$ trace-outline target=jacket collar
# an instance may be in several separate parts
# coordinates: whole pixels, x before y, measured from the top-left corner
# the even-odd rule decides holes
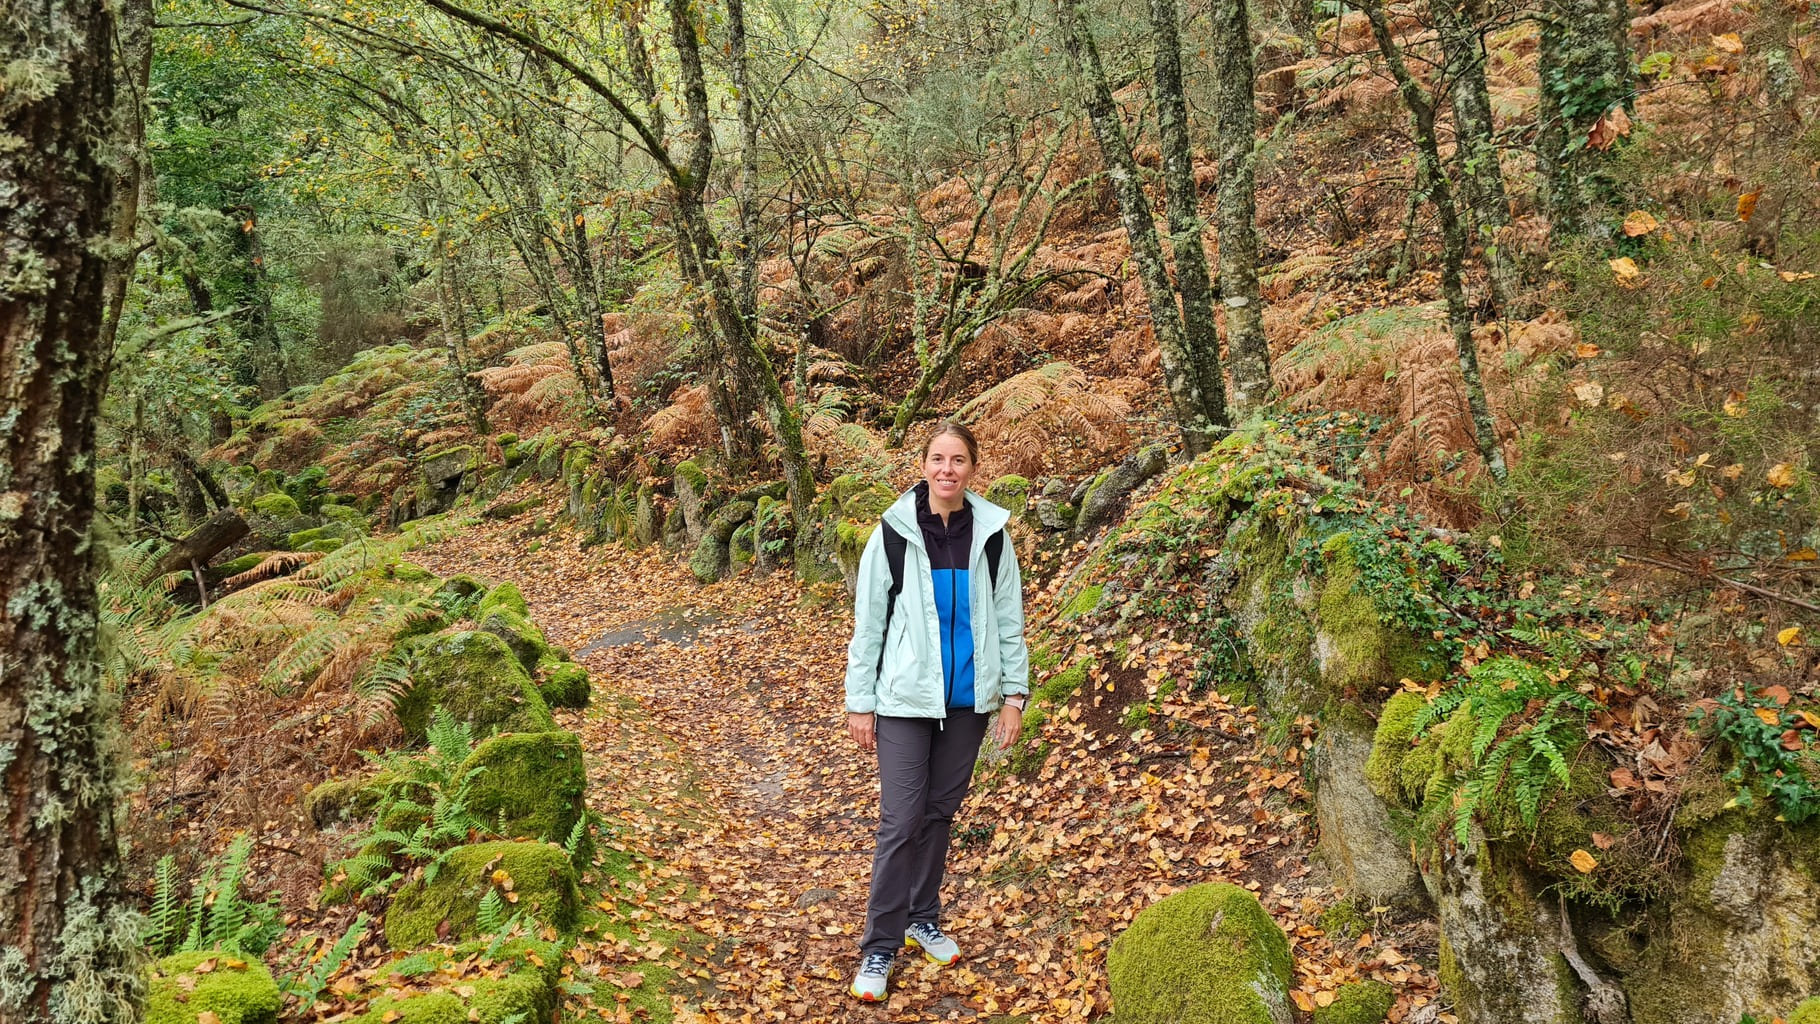
[[[965,497],[974,525],[970,559],[977,557],[983,551],[986,540],[1009,522],[1009,511],[968,490]],[[922,531],[918,521],[916,489],[912,488],[902,493],[881,518],[888,523],[911,545],[923,549]]]

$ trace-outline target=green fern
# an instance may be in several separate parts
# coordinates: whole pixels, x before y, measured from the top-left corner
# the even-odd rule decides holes
[[[143,940],[146,946],[157,954],[170,949],[177,935],[181,933],[184,915],[184,902],[178,894],[179,881],[177,877],[175,857],[168,854],[159,860],[155,868],[155,889],[150,911],[147,918]]]
[[[1517,657],[1496,657],[1470,669],[1467,683],[1437,696],[1414,717],[1415,734],[1423,735],[1439,722],[1454,721],[1453,729],[1470,725],[1469,764],[1443,779],[1441,787],[1426,797],[1431,806],[1451,806],[1452,831],[1459,843],[1468,844],[1473,820],[1494,797],[1507,791],[1524,827],[1535,828],[1544,801],[1551,791],[1572,786],[1568,754],[1584,736],[1586,720],[1596,706],[1591,698],[1572,687],[1581,655],[1573,640],[1550,634],[1512,631],[1512,638],[1555,655],[1547,666]]]
[[[278,980],[281,991],[285,997],[296,1000],[299,1006],[306,1009],[314,1006],[333,977],[349,959],[357,947],[369,934],[370,917],[362,912],[337,941],[317,960],[312,963],[306,959],[297,972],[281,974]],[[300,945],[294,949],[298,958],[306,955],[307,947]]]
[[[476,912],[476,923],[479,933],[485,935],[496,934],[504,929],[510,917],[507,911],[507,906],[497,887],[489,887],[486,893],[479,901]]]
[[[253,847],[252,838],[243,833],[235,838],[220,859],[206,866],[187,898],[179,898],[174,858],[167,856],[156,867],[157,888],[142,941],[156,955],[214,949],[250,955],[262,954],[282,931],[277,901],[250,902],[242,892]]]

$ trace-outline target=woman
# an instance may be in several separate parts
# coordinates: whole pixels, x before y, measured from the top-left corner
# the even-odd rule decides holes
[[[960,956],[957,944],[939,929],[940,895],[952,819],[965,795],[990,714],[1002,707],[994,738],[1003,747],[1017,739],[1028,691],[1028,653],[1024,643],[1021,574],[1004,530],[1010,513],[966,490],[978,464],[978,442],[964,426],[946,420],[930,435],[922,455],[923,480],[888,508],[862,554],[855,598],[855,632],[849,647],[845,687],[849,733],[863,750],[878,753],[881,808],[861,964],[849,991],[860,1000],[882,1001],[896,954],[905,943],[920,948],[931,961],[946,965]]]

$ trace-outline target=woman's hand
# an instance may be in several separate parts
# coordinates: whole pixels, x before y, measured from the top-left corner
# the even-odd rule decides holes
[[[994,742],[1000,749],[1005,749],[1014,744],[1021,734],[1023,709],[1012,704],[1005,704],[1001,708],[997,718],[994,733]]]
[[[847,717],[847,727],[850,736],[862,750],[870,752],[876,750],[876,726],[874,713],[849,713]]]

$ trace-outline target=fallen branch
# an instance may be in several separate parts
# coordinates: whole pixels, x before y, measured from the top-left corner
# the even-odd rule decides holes
[[[1641,555],[1629,554],[1620,556],[1624,560],[1634,561],[1676,571],[1693,577],[1711,579],[1738,590],[1771,600],[1780,602],[1820,614],[1820,606],[1804,600],[1759,586],[1719,575],[1711,571]]]

